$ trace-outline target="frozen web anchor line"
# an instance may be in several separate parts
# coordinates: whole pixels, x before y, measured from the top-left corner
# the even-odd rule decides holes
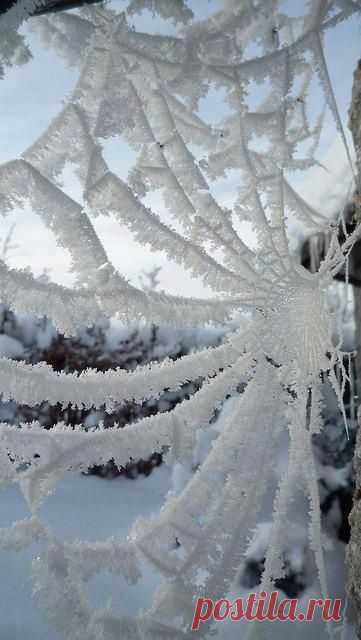
[[[0,166],[0,207],[5,214],[27,201],[71,255],[78,286],[73,289],[39,280],[28,273],[0,264],[0,299],[14,310],[50,316],[58,329],[70,335],[79,326],[116,314],[125,321],[143,317],[149,322],[191,324],[223,321],[244,310],[253,318],[248,330],[231,330],[223,345],[172,361],[138,368],[133,373],[88,371],[81,375],[54,372],[51,367],[0,360],[0,385],[4,396],[33,406],[43,401],[89,407],[129,400],[143,401],[195,378],[206,378],[201,390],[169,412],[142,419],[129,427],[91,430],[59,424],[47,432],[39,424],[1,425],[1,483],[18,483],[30,509],[30,517],[0,531],[0,548],[17,550],[40,538],[47,543],[47,551],[33,563],[36,590],[55,626],[71,640],[190,638],[195,599],[202,594],[217,600],[229,591],[241,564],[250,530],[255,527],[282,430],[289,429],[289,463],[274,499],[274,519],[262,584],[265,589],[284,574],[282,535],[295,486],[301,487],[309,502],[309,534],[323,598],[328,596],[321,529],[317,472],[311,445],[312,435],[322,429],[320,372],[329,377],[342,406],[342,398],[331,364],[343,358],[333,342],[326,293],[333,274],[344,267],[348,252],[358,237],[358,229],[341,244],[335,232],[319,272],[313,275],[298,265],[290,250],[287,220],[292,217],[313,231],[327,230],[330,221],[301,197],[288,177],[294,172],[307,171],[318,163],[317,153],[327,113],[332,116],[344,143],[346,154],[352,164],[322,46],[324,34],[361,9],[353,0],[308,0],[303,16],[293,17],[283,13],[281,1],[224,0],[222,10],[196,23],[186,2],[132,0],[123,12],[96,6],[72,13],[36,19],[34,27],[45,41],[81,68],[77,85],[62,109],[43,134],[20,157]],[[235,395],[240,379],[246,383],[209,454],[179,496],[168,496],[158,517],[137,520],[126,541],[64,543],[40,521],[39,506],[68,469],[81,469],[113,459],[118,466],[167,446],[169,462],[189,463],[200,431],[206,430],[215,411],[230,393]],[[112,265],[91,221],[100,212],[127,226],[138,242],[166,252],[169,258],[204,280],[215,296],[201,299],[143,291],[131,285]],[[85,596],[84,583],[104,568],[135,584],[142,579],[142,562],[146,561],[164,577],[150,609],[133,618],[93,609]],[[110,169],[102,151],[102,141],[121,134],[136,154],[136,163],[126,182]],[[146,7],[181,26],[175,36],[150,35],[132,30],[132,15]],[[199,102],[213,86],[224,93],[230,109],[217,128],[200,116]],[[230,171],[237,172],[239,189],[234,207],[226,209],[215,196],[211,184]],[[63,192],[59,178],[66,163],[73,164],[84,191],[82,204]],[[145,203],[146,195],[159,189],[174,225],[165,221]],[[325,102],[312,120],[309,105],[312,82],[318,82]],[[256,248],[247,245],[237,230],[244,221],[251,223],[257,242]],[[249,98],[252,82],[267,88],[258,105]],[[257,57],[246,57],[256,39],[259,50]],[[32,462],[21,474],[13,461]],[[267,145],[254,149],[254,137],[267,139]],[[210,630],[208,622],[197,633],[205,638]],[[199,159],[194,146],[203,150]]]

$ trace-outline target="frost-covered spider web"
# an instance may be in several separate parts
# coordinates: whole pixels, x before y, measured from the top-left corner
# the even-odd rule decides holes
[[[309,535],[316,562],[322,596],[327,595],[316,466],[311,447],[312,435],[322,429],[320,372],[328,376],[343,406],[333,367],[343,356],[331,338],[331,318],[327,306],[327,289],[334,274],[343,268],[358,231],[340,244],[336,230],[318,274],[307,273],[290,250],[288,221],[297,219],[311,231],[333,230],[329,219],[303,199],[291,179],[296,172],[306,172],[318,163],[317,153],[326,117],[333,116],[353,175],[352,160],[329,75],[323,42],[326,33],[361,8],[354,0],[307,0],[298,16],[287,15],[280,0],[225,0],[210,18],[193,22],[191,10],[183,0],[132,0],[124,10],[97,6],[35,20],[47,43],[78,62],[81,68],[76,88],[42,136],[18,158],[0,166],[0,205],[4,214],[28,202],[71,255],[77,286],[70,289],[0,263],[0,300],[13,309],[50,317],[58,329],[67,334],[106,317],[192,325],[223,322],[245,311],[251,319],[247,329],[231,329],[224,344],[172,361],[139,368],[131,373],[119,371],[58,374],[45,364],[33,365],[0,359],[0,387],[4,397],[32,406],[43,401],[112,410],[114,403],[159,397],[164,389],[178,389],[183,382],[204,377],[202,389],[169,412],[152,416],[123,429],[71,427],[61,423],[46,431],[37,423],[1,427],[1,483],[19,483],[32,516],[0,532],[0,547],[16,550],[42,538],[48,549],[34,565],[35,582],[53,622],[71,638],[103,639],[189,638],[196,596],[219,598],[225,595],[236,577],[270,477],[284,423],[290,436],[289,464],[275,496],[273,526],[261,585],[266,591],[284,572],[282,536],[294,490],[301,488],[309,501]],[[137,520],[125,541],[63,543],[40,519],[38,507],[68,469],[84,469],[112,458],[118,466],[166,447],[168,462],[189,463],[198,437],[227,396],[236,393],[240,380],[246,382],[208,455],[180,495],[168,497],[158,517]],[[96,214],[109,214],[132,231],[137,241],[162,252],[205,282],[214,294],[205,300],[137,289],[113,267],[91,221]],[[142,580],[141,565],[145,560],[164,576],[150,609],[133,618],[92,609],[84,594],[84,582],[103,569],[122,575],[132,585]],[[110,170],[102,151],[103,141],[121,134],[136,154],[136,162],[126,181]],[[145,7],[178,25],[176,36],[155,35],[133,31],[132,14]],[[221,126],[213,126],[200,116],[199,103],[215,87],[224,93],[229,110]],[[213,182],[230,172],[237,175],[238,189],[234,206],[225,209],[214,195]],[[82,202],[75,201],[60,187],[59,178],[66,163],[74,165],[83,190]],[[152,191],[160,191],[169,215],[166,222],[144,202]],[[309,104],[311,84],[316,83],[324,98],[316,115]],[[0,32],[20,22],[16,6],[0,22]],[[245,221],[253,230],[252,243],[245,242],[240,231]],[[261,99],[252,102],[249,98],[253,86],[262,87]],[[197,633],[206,637],[211,628],[207,622]],[[31,462],[26,471],[19,472],[17,463]]]

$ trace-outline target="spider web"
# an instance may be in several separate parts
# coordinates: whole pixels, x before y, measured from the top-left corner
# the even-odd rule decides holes
[[[317,153],[327,113],[333,117],[353,174],[353,165],[326,62],[323,43],[325,33],[361,9],[353,0],[308,0],[303,16],[289,17],[278,0],[243,2],[224,0],[222,10],[196,23],[186,2],[132,1],[125,11],[94,7],[35,20],[47,44],[81,65],[78,83],[61,111],[37,141],[19,157],[0,166],[0,205],[4,214],[28,202],[71,255],[78,286],[70,289],[0,263],[1,300],[15,310],[50,316],[58,330],[70,335],[76,328],[116,314],[120,319],[191,325],[227,321],[243,310],[252,315],[248,330],[231,328],[224,344],[170,361],[137,368],[134,372],[89,370],[80,375],[57,373],[50,367],[0,359],[0,386],[4,398],[33,406],[43,401],[112,410],[114,403],[159,397],[165,387],[175,391],[182,383],[201,377],[206,379],[201,389],[170,412],[152,416],[122,429],[70,427],[60,422],[47,432],[37,423],[1,427],[1,483],[18,483],[32,515],[0,533],[0,547],[14,551],[40,539],[47,543],[47,551],[34,564],[34,582],[54,624],[70,638],[189,638],[195,600],[200,595],[218,599],[229,592],[241,564],[249,532],[255,525],[272,469],[281,431],[287,427],[290,439],[289,463],[275,497],[272,531],[261,586],[267,590],[284,572],[282,536],[295,486],[301,487],[310,503],[309,532],[323,597],[328,597],[320,518],[317,470],[312,451],[312,435],[322,428],[320,371],[328,375],[342,404],[342,396],[332,367],[343,355],[332,342],[326,291],[333,275],[342,268],[358,233],[357,229],[341,246],[335,231],[318,274],[306,273],[290,250],[287,218],[298,219],[311,231],[332,230],[329,219],[305,201],[288,179],[290,173],[307,171],[318,164]],[[190,461],[198,433],[208,427],[215,410],[229,394],[235,394],[241,379],[247,383],[206,459],[179,496],[169,496],[157,518],[136,520],[128,539],[93,543],[63,543],[41,522],[38,507],[68,469],[85,469],[113,458],[119,466],[165,447],[169,463]],[[91,221],[96,214],[111,214],[121,227],[127,225],[138,242],[160,251],[206,283],[215,295],[204,300],[142,290],[130,284],[111,263]],[[104,568],[135,584],[142,579],[141,563],[144,559],[165,577],[150,608],[135,619],[93,609],[84,596],[84,583]],[[126,182],[110,169],[103,155],[102,141],[121,134],[138,156]],[[130,17],[144,7],[183,25],[175,37],[134,32]],[[215,86],[224,92],[230,108],[220,127],[211,125],[199,114],[199,102]],[[222,207],[213,192],[211,183],[235,170],[239,177],[237,198],[233,208]],[[77,202],[62,190],[59,179],[66,163],[72,163],[83,188],[83,202]],[[146,195],[160,189],[174,226],[143,203]],[[324,97],[319,115],[311,122],[310,85],[317,81]],[[252,225],[257,247],[247,245],[237,230],[244,221]],[[249,102],[251,83],[267,88],[257,107]],[[16,462],[32,462],[26,471],[18,472]],[[211,629],[209,621],[197,633],[205,638]],[[254,146],[254,137],[267,139],[267,146]],[[197,159],[194,144],[203,148],[203,159]],[[246,56],[256,42],[258,55]],[[14,10],[6,20],[21,20]]]

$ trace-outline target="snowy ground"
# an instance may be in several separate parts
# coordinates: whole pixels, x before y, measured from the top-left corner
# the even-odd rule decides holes
[[[87,477],[71,473],[57,488],[54,494],[41,508],[41,517],[52,529],[60,539],[71,541],[78,539],[93,541],[105,540],[111,536],[123,538],[137,515],[148,515],[158,510],[170,485],[170,471],[163,465],[147,478],[139,477],[136,481],[123,478],[110,481],[91,476]],[[41,551],[41,545],[37,544],[17,553],[0,553],[0,573],[1,577],[0,600],[0,640],[56,640],[61,637],[48,624],[45,615],[32,596],[31,562]],[[109,604],[116,611],[131,614],[149,604],[156,577],[148,571],[142,584],[131,588],[122,580],[105,572],[89,583],[89,597],[93,605],[103,607]],[[10,526],[15,520],[22,519],[29,515],[25,502],[18,490],[13,487],[2,491],[0,502],[0,521],[2,527]]]
[[[172,485],[170,469],[163,465],[146,478],[142,476],[133,481],[123,477],[110,481],[93,477],[85,477],[78,474],[71,474],[58,486],[56,491],[41,509],[41,516],[60,539],[69,541],[79,539],[92,540],[104,540],[111,536],[125,537],[131,524],[138,515],[148,515],[159,510],[166,494]],[[0,595],[0,640],[60,640],[61,636],[50,627],[45,615],[32,596],[31,561],[42,551],[40,543],[18,553],[0,553],[1,590]],[[88,587],[88,596],[93,605],[99,607],[110,606],[116,612],[134,615],[140,609],[150,606],[152,592],[159,578],[146,566],[143,579],[138,586],[129,587],[122,579],[105,572],[90,581]],[[323,623],[315,622],[310,623],[279,623],[252,625],[252,631],[248,638],[271,638],[289,637],[291,632],[293,640],[307,638],[321,640],[326,637]],[[16,520],[28,516],[26,504],[17,489],[9,488],[2,492],[0,503],[0,520],[3,527],[9,526]],[[331,589],[334,595],[343,597],[344,574],[343,559],[343,545],[339,543],[327,554]],[[235,640],[248,635],[242,623],[218,623],[220,636],[226,640]],[[308,589],[302,601],[312,596],[318,597],[316,584],[314,588]],[[232,599],[246,594],[238,590],[231,595]],[[348,633],[343,638],[351,640],[352,636]]]

